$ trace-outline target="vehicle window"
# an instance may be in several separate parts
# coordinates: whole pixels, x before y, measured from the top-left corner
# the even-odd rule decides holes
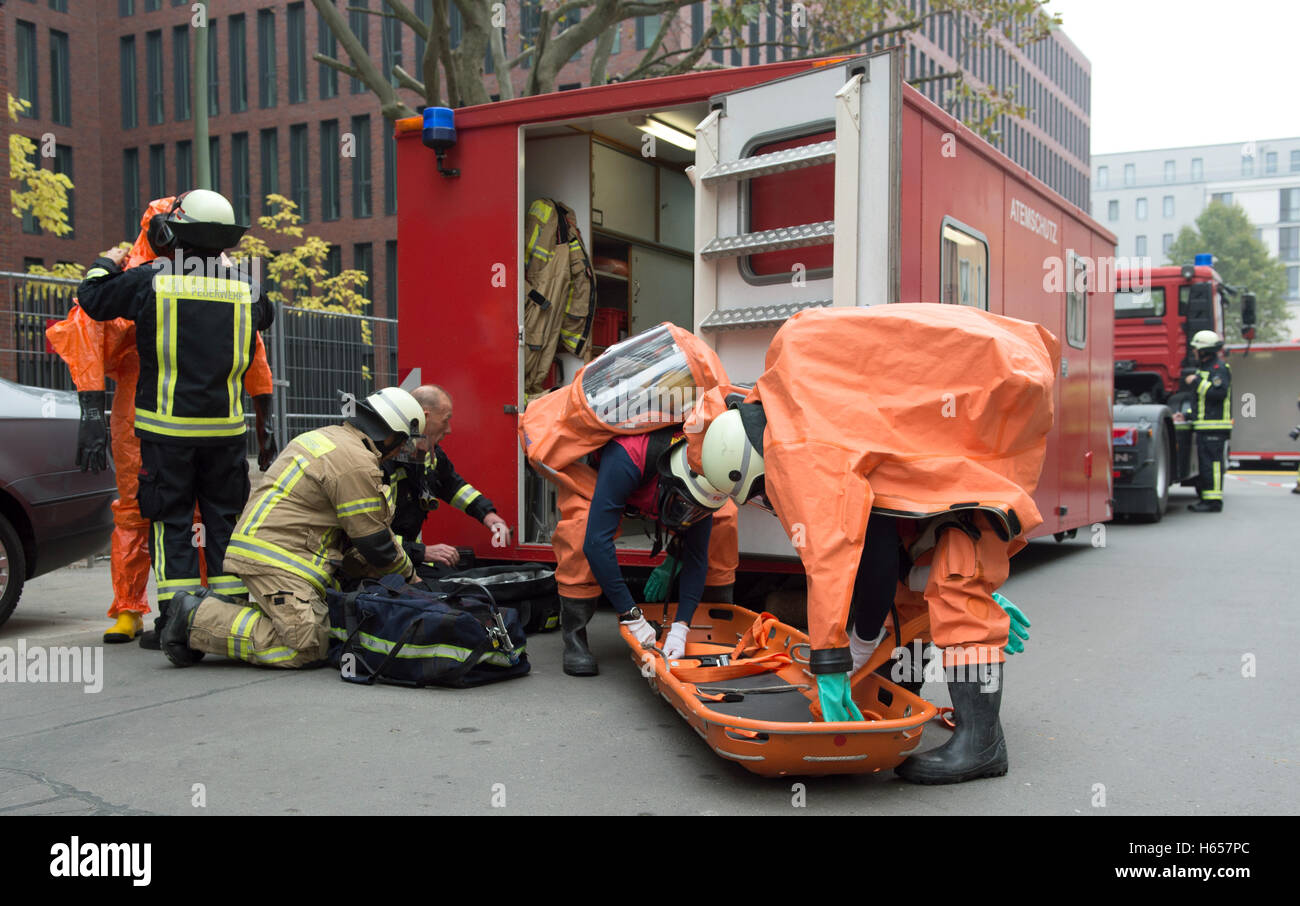
[[[983,237],[946,218],[942,230],[941,267],[941,303],[966,305],[988,310],[988,246]]]
[[[1157,287],[1143,290],[1117,290],[1114,295],[1115,315],[1116,319],[1131,318],[1162,317],[1165,313],[1165,287]]]
[[[1086,263],[1072,251],[1068,253],[1068,278],[1066,304],[1066,327],[1067,341],[1071,346],[1082,349],[1086,346],[1087,332],[1087,308]]]

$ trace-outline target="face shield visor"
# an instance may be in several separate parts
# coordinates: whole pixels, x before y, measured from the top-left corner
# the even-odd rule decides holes
[[[589,406],[598,419],[615,428],[626,430],[645,426],[681,423],[695,403],[697,390],[686,353],[679,346],[667,326],[661,325],[610,347],[604,354],[586,366],[582,378],[582,388]]]
[[[659,522],[670,531],[680,532],[713,515],[728,499],[727,495],[713,487],[703,476],[691,471],[686,463],[686,445],[681,441],[662,457],[658,469],[659,474],[657,503]]]

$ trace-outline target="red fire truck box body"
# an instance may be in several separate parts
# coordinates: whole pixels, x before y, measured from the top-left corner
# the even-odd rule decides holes
[[[573,209],[596,268],[602,323],[635,334],[665,319],[677,322],[714,342],[733,381],[753,381],[761,370],[762,352],[787,314],[809,306],[918,302],[969,304],[1043,324],[1061,340],[1063,360],[1056,390],[1056,420],[1035,499],[1045,519],[1035,535],[1062,533],[1111,518],[1110,448],[1114,334],[1112,293],[1085,283],[1094,261],[1113,257],[1116,237],[901,80],[896,50],[868,57],[770,64],[574,90],[456,110],[457,142],[444,161],[460,175],[443,176],[415,118],[398,122],[399,373],[442,385],[454,398],[453,431],[442,444],[464,478],[490,497],[516,532],[510,547],[494,547],[487,531],[444,505],[426,522],[425,540],[473,547],[481,559],[553,561],[544,492],[526,475],[515,429],[523,395],[523,226],[528,204],[538,196],[556,198]],[[797,570],[796,554],[773,517],[742,507],[742,568]],[[648,565],[648,546],[629,533],[619,559],[627,565]],[[812,237],[790,247],[763,231],[789,225]],[[717,238],[737,237],[752,253],[716,252]],[[694,187],[683,172],[689,163],[697,167]],[[739,174],[751,156],[758,175]],[[792,156],[793,164],[772,163],[780,151]]]

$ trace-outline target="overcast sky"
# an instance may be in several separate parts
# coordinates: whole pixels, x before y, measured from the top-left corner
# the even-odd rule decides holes
[[[1091,150],[1094,154],[1300,136],[1300,0],[1051,0],[1048,9],[1063,16],[1063,30],[1091,62]]]

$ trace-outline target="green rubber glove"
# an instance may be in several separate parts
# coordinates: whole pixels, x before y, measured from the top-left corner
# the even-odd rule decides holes
[[[1028,628],[1032,625],[1028,617],[1015,605],[999,593],[995,592],[992,596],[994,601],[1007,613],[1011,620],[1010,625],[1009,640],[1004,649],[1004,654],[1011,655],[1024,651],[1024,642],[1030,638]]]
[[[646,603],[661,603],[665,601],[671,588],[672,582],[680,570],[681,565],[677,559],[670,555],[657,567],[651,573],[644,586],[643,596]]]
[[[850,697],[849,673],[831,673],[817,675],[817,683],[823,720],[827,722],[846,721],[864,721],[862,713]]]

